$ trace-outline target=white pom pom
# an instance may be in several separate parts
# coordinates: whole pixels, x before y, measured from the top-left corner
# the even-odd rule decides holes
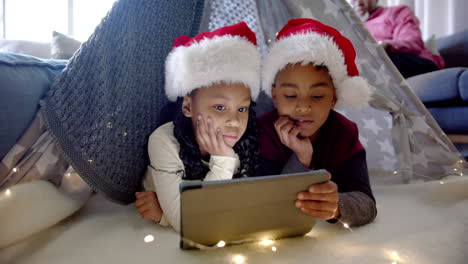
[[[337,103],[335,108],[344,108],[349,107],[356,108],[360,106],[369,102],[372,93],[371,89],[368,84],[366,79],[358,76],[347,78],[345,80],[336,86],[337,92]]]

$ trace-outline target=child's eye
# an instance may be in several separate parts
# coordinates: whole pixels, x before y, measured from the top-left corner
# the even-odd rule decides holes
[[[289,95],[285,94],[284,97],[288,99],[291,99],[296,98],[296,95]]]
[[[242,113],[245,112],[249,111],[248,110],[248,107],[242,107],[241,109],[240,107],[238,111]]]
[[[313,96],[311,97],[315,100],[320,100],[324,98],[324,96]]]
[[[213,106],[216,110],[221,111],[222,111],[226,110],[226,107],[222,105],[217,105]]]

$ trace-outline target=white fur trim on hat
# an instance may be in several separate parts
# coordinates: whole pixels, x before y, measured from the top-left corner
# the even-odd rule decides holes
[[[168,56],[166,60],[166,81],[165,86],[166,94],[171,101],[175,101],[180,96],[184,96],[190,93],[194,89],[211,85],[223,81],[233,83],[239,82],[245,84],[251,91],[252,100],[256,100],[260,90],[260,62],[259,53],[256,46],[248,40],[238,36],[227,35],[223,36],[217,36],[210,39],[206,38],[189,46],[180,46],[174,49]]]
[[[302,34],[297,34],[282,38],[275,43],[271,48],[264,62],[262,74],[262,88],[271,98],[271,90],[278,72],[285,68],[289,64],[301,63],[305,65],[312,63],[317,66],[322,65],[327,67],[337,92],[337,103],[336,108],[351,107],[355,107],[367,103],[370,98],[370,89],[365,79],[359,76],[349,77],[347,71],[347,67],[345,63],[344,55],[335,42],[329,37],[313,32],[309,32]]]

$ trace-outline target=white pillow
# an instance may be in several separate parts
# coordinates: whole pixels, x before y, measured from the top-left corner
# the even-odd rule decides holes
[[[433,35],[428,39],[424,43],[426,47],[427,48],[435,55],[436,55],[440,56],[440,52],[438,50],[436,46],[436,37],[437,36]]]
[[[47,59],[51,57],[50,43],[38,42],[23,40],[0,40],[0,52],[7,52],[24,54],[34,56],[40,58]]]
[[[51,44],[51,58],[56,59],[63,59],[67,60],[71,58],[75,52],[80,48],[81,42],[71,37],[55,31],[53,31],[53,36]]]

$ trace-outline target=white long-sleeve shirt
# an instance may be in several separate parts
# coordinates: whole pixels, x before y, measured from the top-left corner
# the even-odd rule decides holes
[[[179,156],[180,146],[173,133],[174,126],[172,121],[161,126],[150,135],[148,147],[150,162],[150,166],[148,166],[144,181],[144,186],[146,190],[156,192],[164,215],[159,223],[164,226],[171,225],[176,232],[180,232],[180,198],[179,185],[183,180],[182,178],[185,173],[185,168],[183,162]],[[238,171],[240,163],[238,156],[234,157],[216,156],[211,156],[209,163],[205,162],[203,163],[209,167],[209,171],[204,180],[206,181],[232,179],[233,175]]]

